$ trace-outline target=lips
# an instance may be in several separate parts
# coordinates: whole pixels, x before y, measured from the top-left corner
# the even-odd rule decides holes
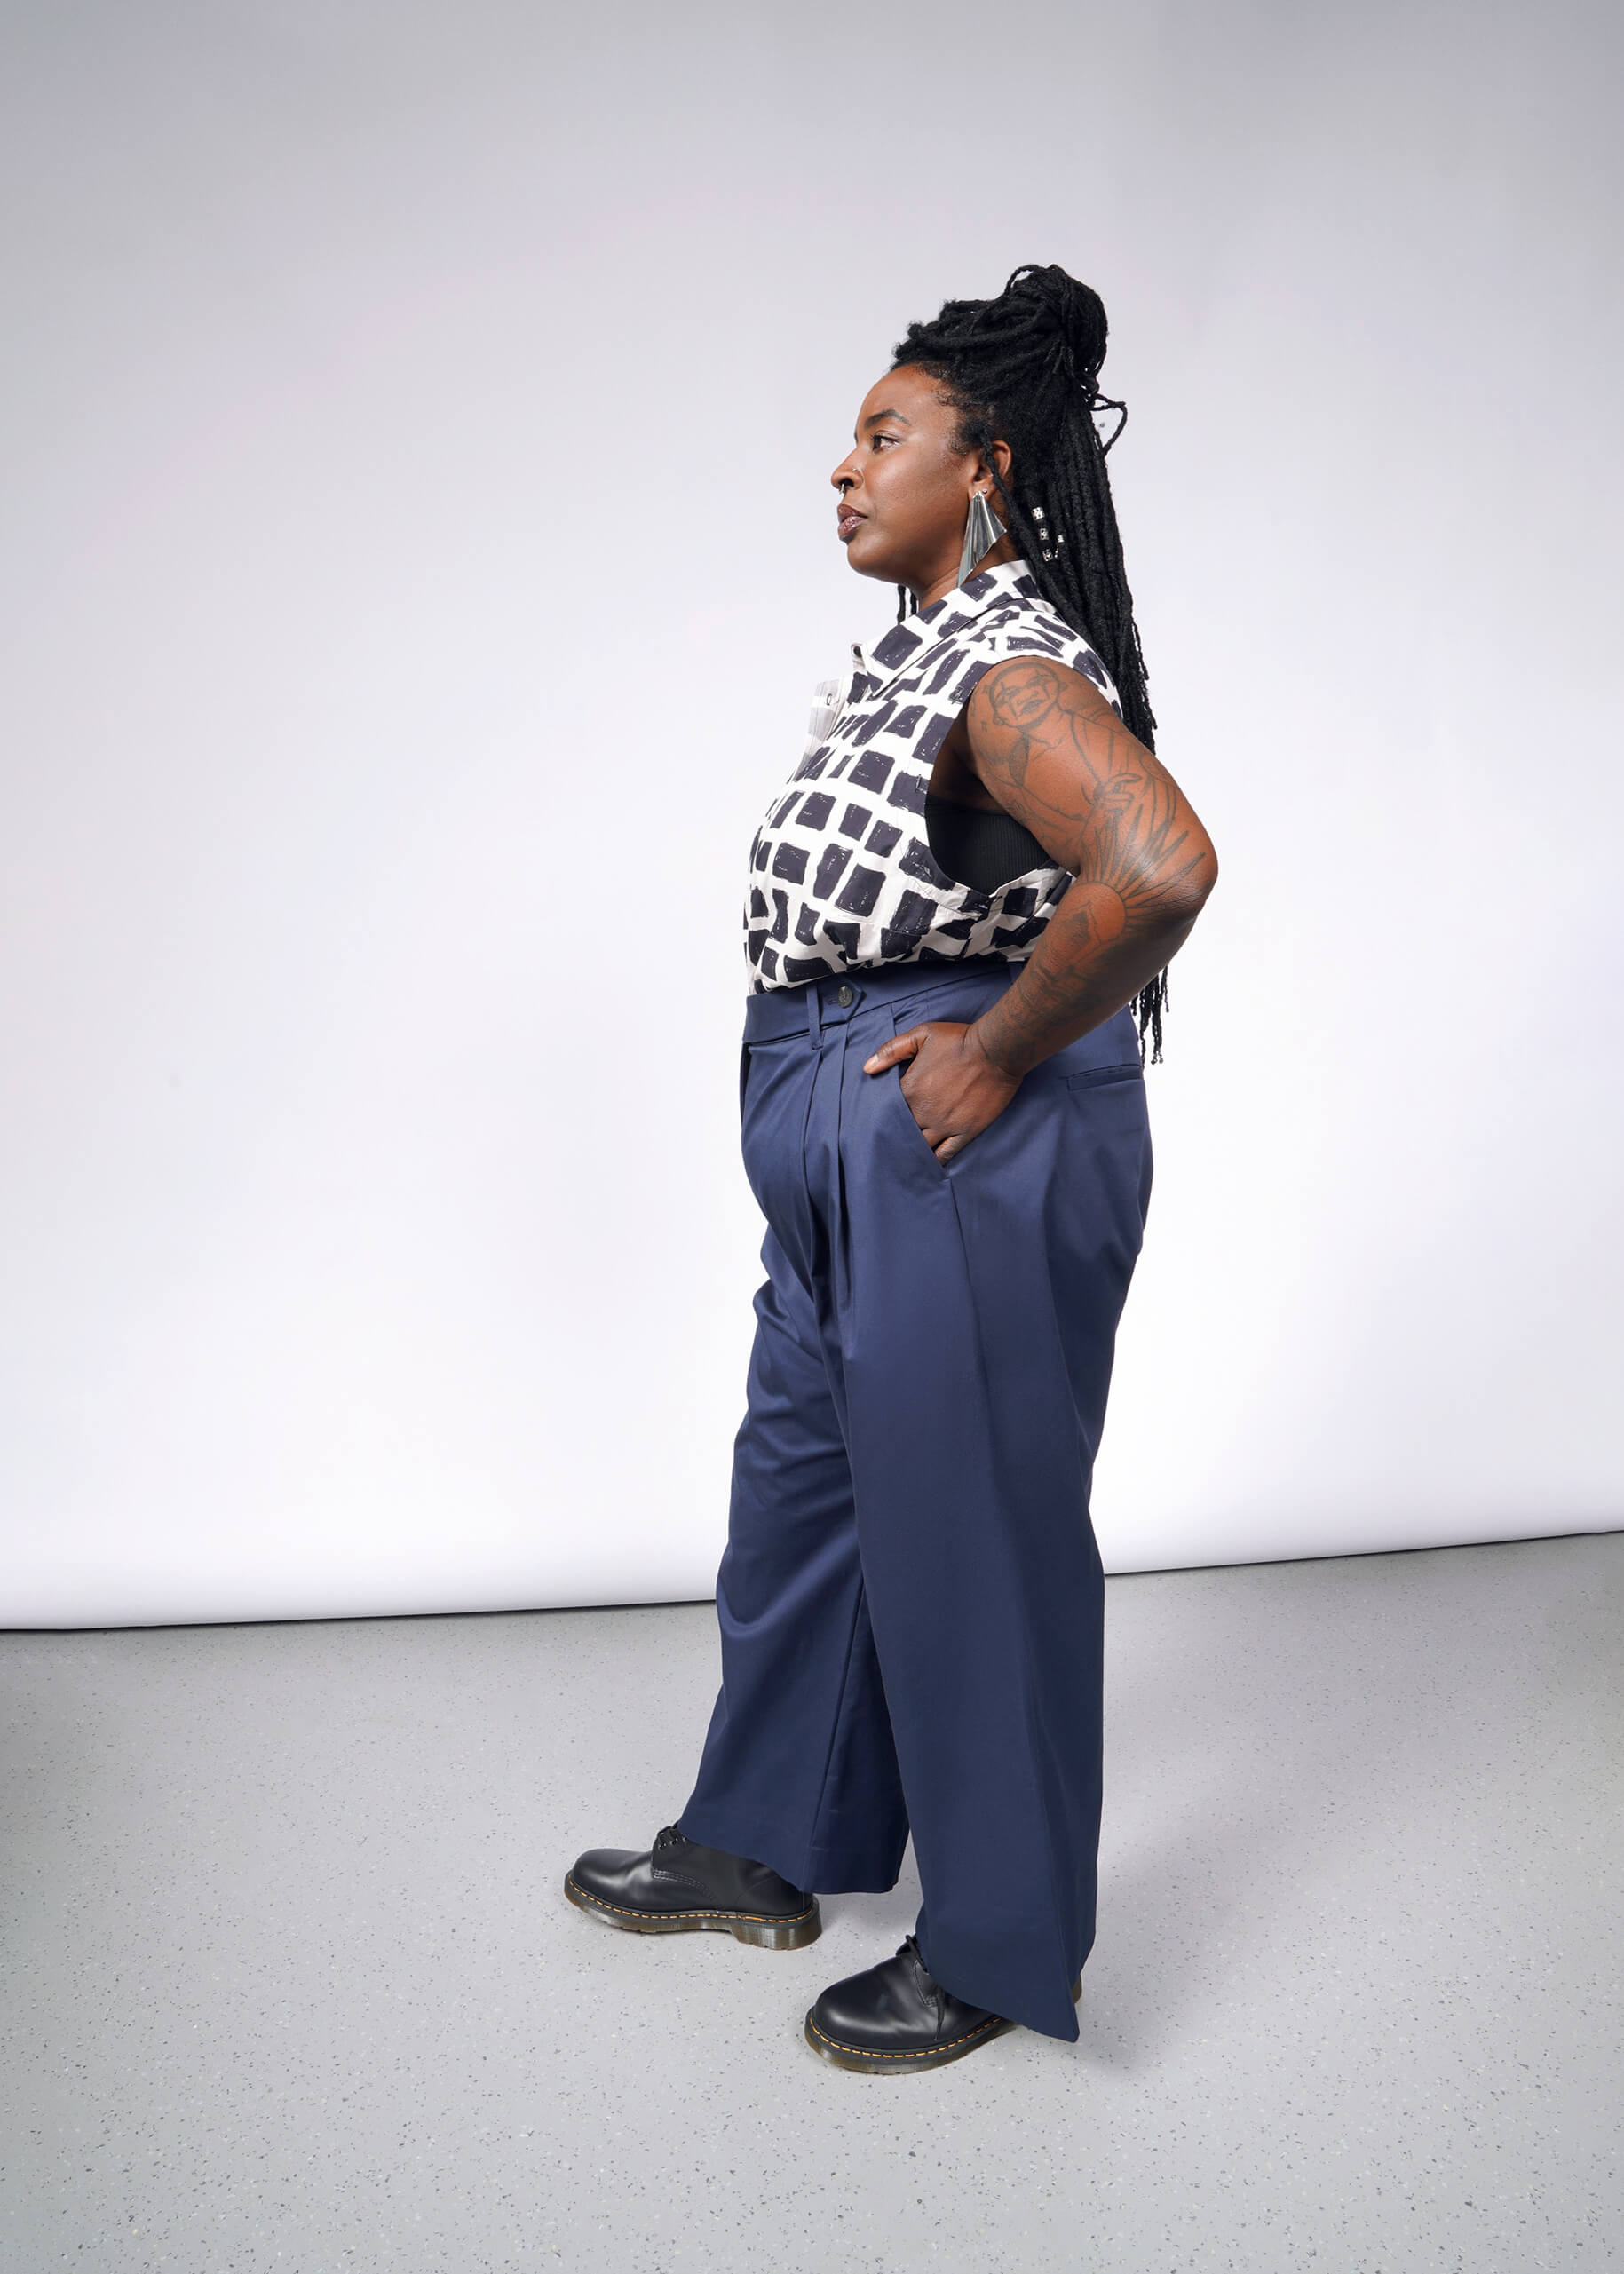
[[[848,542],[867,517],[847,504],[843,503],[837,510],[837,536],[841,542]]]

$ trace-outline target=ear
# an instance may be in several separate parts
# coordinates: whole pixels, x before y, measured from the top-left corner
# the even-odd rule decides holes
[[[996,488],[1002,493],[1005,488],[1011,462],[1011,453],[1007,443],[1000,440],[992,442],[985,452],[978,455],[975,477],[978,487],[989,475]]]

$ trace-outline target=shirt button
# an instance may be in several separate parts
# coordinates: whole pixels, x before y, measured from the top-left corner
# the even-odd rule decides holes
[[[849,984],[843,984],[837,991],[836,1001],[841,1008],[849,1008],[854,1000],[854,991]]]

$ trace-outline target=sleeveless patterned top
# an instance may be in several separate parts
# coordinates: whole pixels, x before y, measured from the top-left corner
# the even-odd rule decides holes
[[[927,844],[925,796],[939,750],[982,676],[997,662],[1026,653],[1049,655],[1089,677],[1120,711],[1115,688],[1090,646],[1054,613],[1021,561],[980,572],[947,597],[907,617],[867,651],[854,643],[847,678],[821,690],[806,751],[789,784],[775,799],[753,843],[744,921],[750,986],[757,993],[799,985],[847,970],[898,963],[955,961],[969,956],[1026,957],[1071,883],[1069,872],[1051,865],[1034,868],[986,893],[952,880],[938,864]]]

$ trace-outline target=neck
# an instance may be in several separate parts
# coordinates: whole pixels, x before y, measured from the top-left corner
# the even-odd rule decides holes
[[[956,560],[951,569],[942,574],[917,593],[917,606],[923,608],[947,596],[957,588],[960,581]],[[1007,532],[976,564],[973,574],[1019,560],[1020,556],[1010,535]]]

